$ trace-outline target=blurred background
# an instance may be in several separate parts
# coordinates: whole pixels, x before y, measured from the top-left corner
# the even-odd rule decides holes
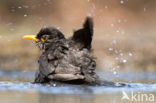
[[[38,103],[61,103],[67,101],[67,103],[131,103],[131,101],[121,100],[123,90],[127,92],[134,91],[138,92],[137,98],[139,98],[142,92],[151,93],[156,97],[156,51],[156,11],[156,0],[0,0],[0,103],[25,103],[29,102]],[[97,74],[105,80],[120,82],[124,82],[130,85],[130,87],[119,88],[98,86],[92,87],[76,86],[55,87],[47,85],[47,86],[40,85],[29,83],[34,81],[35,72],[38,68],[38,58],[41,53],[34,42],[21,38],[27,34],[37,34],[42,27],[47,26],[54,26],[64,33],[66,37],[72,36],[74,30],[81,28],[86,16],[92,16],[94,21],[94,32],[93,43],[94,54],[97,59]],[[82,92],[79,96],[79,92]],[[141,103],[147,103],[146,101]]]
[[[40,29],[45,26],[53,26],[59,29],[64,33],[66,37],[70,37],[75,29],[81,28],[83,22],[87,16],[92,16],[94,20],[94,35],[93,42],[94,54],[97,58],[97,69],[117,75],[119,73],[123,71],[142,72],[156,72],[156,33],[156,19],[156,0],[1,0],[0,3],[0,65],[0,69],[5,70],[29,70],[34,71],[38,69],[38,65],[37,61],[40,54],[40,51],[32,41],[21,39],[26,34],[37,34]]]

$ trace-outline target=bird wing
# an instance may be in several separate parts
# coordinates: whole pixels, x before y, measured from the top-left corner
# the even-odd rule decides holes
[[[83,28],[79,29],[80,30],[75,31],[72,37],[72,40],[79,44],[80,44],[80,49],[87,48],[87,49],[91,49],[91,45],[93,33],[93,21],[91,17],[87,17],[85,23],[83,24]]]
[[[39,61],[39,72],[38,70],[36,74],[35,81],[36,83],[45,82],[46,82],[47,78],[48,80],[48,75],[54,72],[54,68],[55,69],[53,64],[52,64],[48,62],[48,58],[46,53],[43,53],[40,57],[38,63]]]
[[[40,82],[38,83],[42,82],[46,82],[47,79],[51,79],[49,77],[50,75],[54,75],[55,70],[57,65],[58,65],[58,61],[63,58],[63,55],[65,55],[65,51],[69,49],[63,45],[57,43],[54,47],[51,48],[47,51],[43,53],[40,57],[38,63],[39,61],[39,70],[36,74],[35,82]]]

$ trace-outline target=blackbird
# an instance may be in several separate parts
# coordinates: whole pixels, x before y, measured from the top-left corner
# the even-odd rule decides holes
[[[82,28],[75,31],[71,37],[66,39],[63,33],[56,28],[52,27],[48,27],[42,28],[36,36],[32,35],[28,35],[24,36],[25,39],[29,39],[34,40],[39,47],[42,51],[42,53],[38,61],[39,65],[39,69],[36,74],[35,81],[33,82],[38,83],[47,83],[53,81],[57,81],[67,83],[76,83],[81,84],[88,83],[86,84],[114,85],[114,83],[112,82],[100,81],[99,78],[95,72],[96,66],[96,60],[94,56],[92,54],[92,44],[91,46],[93,35],[93,21],[91,17],[87,17],[84,23]]]

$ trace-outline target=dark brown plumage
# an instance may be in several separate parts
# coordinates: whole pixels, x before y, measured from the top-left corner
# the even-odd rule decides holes
[[[39,69],[36,74],[35,81],[33,82],[38,83],[49,83],[55,81],[74,84],[75,83],[81,84],[100,85],[105,85],[114,86],[116,85],[112,82],[103,81],[99,80],[99,79],[95,72],[96,66],[96,61],[94,57],[92,55],[92,49],[91,45],[93,36],[93,22],[91,17],[87,17],[84,24],[82,28],[75,31],[72,37],[71,37],[67,39],[65,38],[63,33],[62,33],[57,29],[53,27],[50,27],[42,28],[35,38],[28,36],[23,37],[25,38],[35,40],[37,44],[42,51],[42,53],[38,60],[39,64]]]
[[[95,58],[92,55],[91,50],[92,52],[91,45],[93,33],[93,25],[92,18],[88,17],[85,22],[82,29],[80,29],[74,32],[73,36],[67,39],[64,36],[58,29],[51,27],[42,28],[36,37],[40,40],[36,43],[41,49],[42,50],[42,54],[39,59],[39,70],[35,78],[35,82],[39,83],[52,81],[56,81],[71,82],[71,81],[81,83],[87,82],[88,83],[94,83],[97,79],[98,77],[95,72],[96,64]]]

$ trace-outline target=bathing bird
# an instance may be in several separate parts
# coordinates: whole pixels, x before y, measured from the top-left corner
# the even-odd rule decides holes
[[[92,44],[91,46],[93,35],[93,21],[91,17],[87,17],[84,23],[82,28],[74,31],[73,36],[70,36],[72,37],[66,39],[64,35],[61,31],[54,27],[46,27],[42,28],[36,36],[34,35],[27,35],[23,37],[26,39],[30,39],[35,41],[38,46],[42,51],[42,53],[38,60],[39,66],[39,70],[37,71],[35,79],[35,83],[43,83],[51,81],[57,81],[79,83],[94,83],[97,79],[98,77],[95,72],[96,64],[96,60],[94,56],[92,54]]]
[[[37,70],[36,75],[34,82],[37,83],[48,83],[54,81],[62,82],[64,83],[81,84],[102,85],[109,85],[113,86],[115,85],[113,82],[101,81],[97,75],[95,71],[96,67],[96,59],[93,55],[92,43],[93,35],[93,20],[91,17],[87,17],[83,25],[80,29],[75,30],[72,36],[66,39],[64,35],[61,31],[54,27],[45,27],[40,30],[37,34],[38,35],[28,35],[24,36],[25,39],[29,39],[35,41],[39,48],[41,49],[42,53],[38,61],[39,65],[39,69]]]

